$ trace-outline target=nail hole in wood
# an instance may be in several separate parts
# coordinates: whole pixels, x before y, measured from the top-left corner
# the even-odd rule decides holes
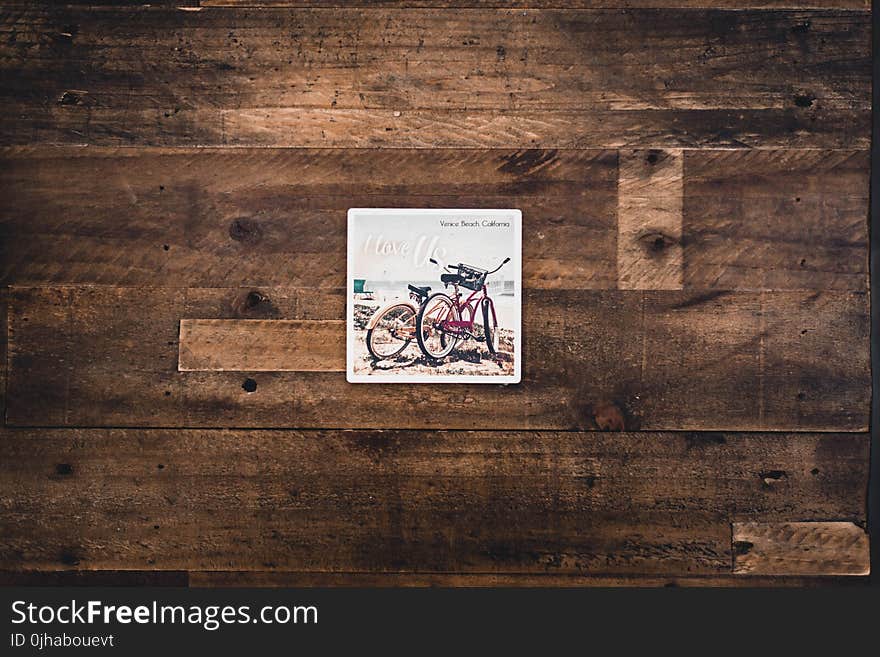
[[[63,549],[59,555],[59,559],[62,564],[69,566],[74,566],[79,565],[80,559],[72,549]]]
[[[736,555],[741,556],[747,554],[754,546],[754,544],[748,541],[735,541],[733,544],[733,550]]]
[[[251,378],[246,378],[241,387],[248,393],[252,393],[256,391],[257,387],[257,382]]]
[[[232,239],[239,242],[251,244],[258,242],[262,236],[262,230],[259,223],[248,218],[235,218],[230,224],[228,233]]]

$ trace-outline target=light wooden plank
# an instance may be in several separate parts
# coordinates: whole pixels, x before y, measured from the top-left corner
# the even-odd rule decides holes
[[[621,151],[619,158],[617,258],[619,289],[683,289],[682,213],[683,199],[683,152],[679,150],[653,150]]]
[[[865,530],[852,522],[792,522],[774,523],[762,522],[738,522],[733,524],[733,539],[734,573],[741,574],[774,575],[866,575],[870,573],[870,552],[868,535]]]
[[[259,371],[324,372],[345,371],[345,322],[340,320],[229,320],[182,319],[180,323],[179,371]]]
[[[0,439],[0,563],[6,569],[40,571],[110,569],[292,571],[316,573],[412,573],[602,575],[731,575],[730,521],[782,522],[794,509],[807,520],[835,517],[863,521],[869,434],[791,434],[601,433],[486,431],[469,432],[321,431],[6,429]],[[785,472],[767,485],[767,472]]]

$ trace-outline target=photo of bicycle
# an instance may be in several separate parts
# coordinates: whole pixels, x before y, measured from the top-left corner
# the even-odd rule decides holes
[[[518,382],[520,367],[520,280],[521,222],[519,210],[391,210],[363,209],[349,212],[348,377],[351,382]],[[455,264],[448,261],[448,254],[463,259]]]

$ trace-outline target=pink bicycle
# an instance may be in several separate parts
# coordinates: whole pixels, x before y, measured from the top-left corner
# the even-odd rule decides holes
[[[473,339],[485,342],[490,353],[495,355],[499,349],[498,325],[494,302],[488,294],[485,283],[487,277],[501,269],[511,258],[506,258],[499,266],[490,271],[461,263],[443,267],[449,273],[441,274],[441,281],[447,288],[451,284],[454,290],[452,295],[441,292],[429,296],[420,307],[416,320],[416,336],[420,349],[426,357],[432,360],[440,360],[449,355],[460,340]],[[474,335],[475,320],[478,308],[482,308],[483,336]],[[472,291],[466,299],[462,302],[459,286]],[[432,258],[431,263],[440,264]]]

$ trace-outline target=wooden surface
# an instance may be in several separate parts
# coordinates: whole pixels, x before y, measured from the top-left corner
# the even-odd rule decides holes
[[[345,372],[345,322],[340,320],[223,320],[181,319],[180,324],[178,371],[308,371]]]
[[[775,574],[785,573],[800,575],[823,574],[863,575],[870,573],[868,538],[864,529],[853,523],[837,522],[734,523],[733,534],[734,572],[756,574],[768,573]]]
[[[4,107],[0,128],[0,351],[4,425],[0,430],[0,583],[354,586],[814,585],[862,582],[869,569],[865,500],[868,476],[870,388],[868,238],[871,59],[869,6],[861,0],[652,0],[503,3],[480,0],[161,2],[148,7],[110,2],[6,3],[0,10],[0,69]],[[345,218],[348,207],[519,207],[523,213],[523,382],[515,387],[348,385],[344,378]]]

